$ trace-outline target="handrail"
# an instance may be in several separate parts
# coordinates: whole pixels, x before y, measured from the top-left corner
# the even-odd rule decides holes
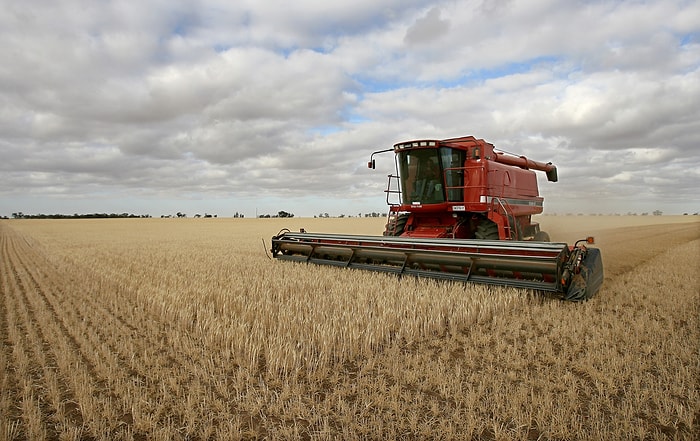
[[[517,231],[514,231],[513,225],[511,225],[511,217],[515,223],[515,218],[512,213],[512,208],[509,212],[510,207],[509,203],[498,197],[491,197],[491,205],[493,206],[496,201],[503,211],[509,232],[510,238],[514,240],[519,239],[517,236]],[[492,209],[491,211],[497,211]]]
[[[400,182],[400,177],[397,175],[389,174],[388,177],[387,189],[384,191],[386,194],[386,201],[387,205],[392,206],[397,206],[401,205],[402,197]],[[399,203],[393,203],[389,200],[392,194],[397,195]],[[392,190],[391,186],[392,180],[396,180],[397,190]]]

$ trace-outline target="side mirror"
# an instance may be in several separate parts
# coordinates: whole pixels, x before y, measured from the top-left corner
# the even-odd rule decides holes
[[[368,168],[373,169],[375,169],[376,166],[375,161],[373,158],[372,160],[368,162]]]

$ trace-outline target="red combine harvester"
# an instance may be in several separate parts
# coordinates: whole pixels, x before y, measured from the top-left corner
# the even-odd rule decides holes
[[[345,235],[282,231],[272,238],[272,255],[280,259],[450,280],[503,285],[559,293],[565,300],[587,300],[597,292],[603,281],[603,268],[600,250],[585,246],[594,242],[591,237],[577,242],[572,246],[562,243],[549,243],[549,237],[530,217],[543,211],[543,198],[539,196],[535,170],[545,172],[549,181],[557,182],[557,168],[550,163],[543,163],[497,151],[491,143],[469,136],[442,140],[418,140],[395,144],[393,148],[372,153],[368,166],[375,169],[374,155],[389,152],[395,153],[395,173],[390,175],[385,193],[389,209],[388,219],[383,236]]]

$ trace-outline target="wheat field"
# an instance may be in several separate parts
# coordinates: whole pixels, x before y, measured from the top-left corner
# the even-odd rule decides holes
[[[606,280],[598,296],[583,304],[566,303],[524,290],[394,277],[390,275],[269,260],[269,238],[283,228],[323,232],[381,234],[384,219],[172,219],[0,220],[0,288],[0,440],[415,439],[531,440],[600,439],[700,439],[700,282],[696,271],[700,255],[700,222],[696,216],[546,216],[538,219],[554,240],[571,242],[593,233],[604,257]]]

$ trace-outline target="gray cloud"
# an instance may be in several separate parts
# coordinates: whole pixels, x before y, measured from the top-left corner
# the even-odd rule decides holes
[[[446,19],[441,19],[441,11],[437,6],[428,11],[424,17],[417,19],[415,23],[407,29],[404,41],[410,45],[419,45],[428,43],[437,39],[448,32],[450,22]]]

